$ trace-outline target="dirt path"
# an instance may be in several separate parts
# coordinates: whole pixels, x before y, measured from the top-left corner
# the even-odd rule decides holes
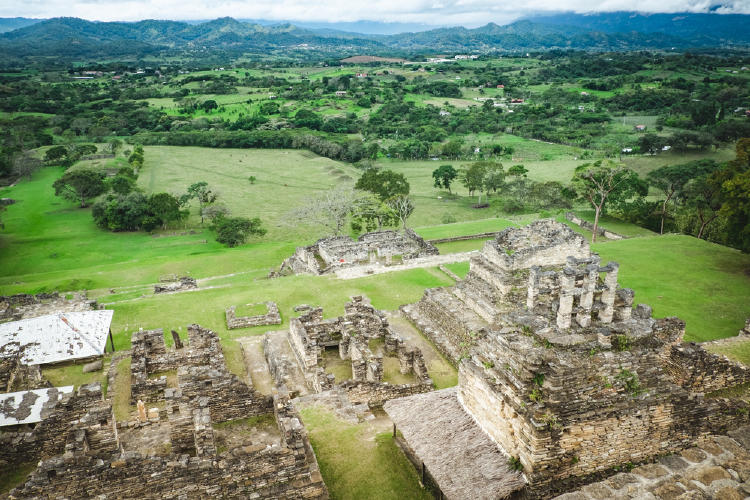
[[[263,353],[262,336],[254,336],[252,337],[242,337],[235,340],[240,343],[242,350],[247,372],[250,377],[253,387],[262,394],[271,395],[274,384]]]
[[[433,267],[444,264],[468,261],[472,256],[480,254],[475,249],[474,251],[432,256],[413,259],[403,264],[389,266],[385,266],[380,264],[372,264],[337,270],[335,273],[337,278],[342,279],[353,279],[371,275],[399,271],[416,268]]]

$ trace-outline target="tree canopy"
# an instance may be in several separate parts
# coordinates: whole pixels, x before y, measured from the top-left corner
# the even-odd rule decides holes
[[[83,208],[87,206],[90,199],[99,195],[105,192],[107,188],[104,181],[105,176],[102,172],[90,169],[79,169],[68,171],[60,178],[53,183],[56,195],[80,203],[80,207]]]

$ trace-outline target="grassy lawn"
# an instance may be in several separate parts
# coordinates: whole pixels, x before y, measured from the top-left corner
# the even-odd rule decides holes
[[[592,248],[600,254],[603,262],[613,260],[620,263],[619,281],[622,286],[632,288],[636,291],[635,303],[647,303],[653,307],[655,317],[677,316],[686,321],[686,341],[705,341],[735,335],[750,313],[750,256],[732,249],[684,235],[665,235],[660,237],[640,238],[597,243]]]
[[[599,225],[606,229],[627,237],[633,237],[654,236],[658,234],[645,228],[643,228],[637,225],[623,221],[614,217],[605,215],[600,216]],[[574,210],[575,214],[583,219],[592,223],[594,222],[595,214],[593,210]]]
[[[484,244],[489,238],[480,238],[478,239],[464,240],[460,241],[441,243],[435,245],[439,250],[441,254],[446,254],[467,252],[477,250],[481,250],[484,246]]]
[[[486,219],[464,222],[460,222],[435,226],[418,227],[414,230],[422,237],[428,240],[485,233],[490,232],[497,232],[509,227],[517,225],[510,221],[505,219],[492,218],[494,219]]]
[[[708,347],[708,350],[717,354],[721,354],[726,356],[729,358],[744,364],[750,366],[750,341],[745,341],[740,343],[733,343],[730,345],[713,345]]]
[[[394,443],[390,432],[378,432],[366,423],[354,425],[343,422],[327,411],[319,408],[307,408],[300,411],[306,427],[325,482],[329,490],[331,499],[336,500],[371,498],[400,500],[405,499],[432,499],[431,495],[420,487],[416,472],[403,454]]]

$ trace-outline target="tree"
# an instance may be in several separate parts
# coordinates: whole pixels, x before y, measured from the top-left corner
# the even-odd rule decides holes
[[[204,101],[200,106],[206,113],[210,113],[213,109],[217,109],[218,105],[216,101],[212,99],[211,99]]]
[[[479,191],[478,201],[477,204],[481,204],[481,196],[485,189],[485,180],[487,173],[487,164],[484,162],[475,162],[461,170],[461,180],[463,185],[468,189],[470,196],[473,196],[474,192]]]
[[[104,180],[105,175],[101,172],[90,169],[67,170],[64,175],[53,183],[56,196],[60,196],[66,199],[79,202],[81,208],[86,208],[88,200],[105,192],[107,187]]]
[[[682,164],[664,166],[652,171],[647,174],[647,179],[650,184],[658,189],[663,193],[665,198],[662,202],[660,229],[660,234],[664,233],[664,222],[668,212],[669,203],[682,197],[682,192],[689,181],[693,178],[703,176],[717,169],[718,165],[713,160],[699,160],[693,162]]]
[[[451,194],[451,184],[458,176],[458,171],[451,165],[442,165],[431,173],[434,180],[434,187],[439,188],[446,188]]]
[[[410,217],[414,210],[414,205],[411,199],[405,195],[397,195],[387,200],[386,203],[396,215],[400,221],[404,229],[406,229],[406,220]]]
[[[40,169],[42,165],[42,161],[40,160],[30,152],[22,152],[13,157],[12,170],[15,175],[21,178],[26,178],[30,179],[34,172]]]
[[[216,240],[230,247],[235,247],[245,242],[249,236],[254,235],[263,236],[267,231],[261,227],[261,220],[257,218],[234,217],[230,218],[224,217],[218,217],[214,223],[213,228],[216,232]]]
[[[504,185],[505,173],[503,169],[503,165],[501,163],[491,162],[487,162],[487,171],[485,176],[484,185],[487,192],[491,191],[494,193]]]
[[[204,224],[204,208],[217,200],[218,194],[213,192],[208,186],[208,183],[204,181],[200,181],[189,186],[186,194],[182,195],[180,199],[180,205],[184,205],[191,200],[194,199],[198,200],[201,219],[201,224]]]
[[[101,228],[113,231],[133,231],[138,230],[142,226],[144,219],[148,217],[148,202],[145,196],[139,192],[132,192],[126,195],[110,194],[103,199],[94,204],[92,208],[92,215],[96,224]]]
[[[404,175],[390,170],[381,170],[374,168],[369,168],[364,172],[355,185],[356,189],[373,192],[383,201],[398,195],[408,195],[410,188],[409,184]]]
[[[121,140],[116,138],[113,139],[108,142],[108,147],[111,153],[116,155],[118,150],[122,145],[123,144]]]
[[[354,232],[380,230],[384,227],[394,226],[398,224],[398,219],[397,215],[387,204],[383,202],[373,193],[366,192],[365,194],[357,198],[353,203],[351,212],[352,218],[351,226]]]
[[[249,176],[248,179],[251,185],[255,184],[256,180],[257,180],[255,176]]]
[[[354,190],[341,187],[331,190],[327,190],[318,197],[310,199],[303,205],[292,211],[289,215],[290,220],[296,225],[302,223],[307,224],[311,222],[322,226],[329,230],[332,235],[337,236],[341,234],[351,213],[358,196]]]
[[[695,213],[700,223],[697,237],[701,240],[708,225],[718,218],[720,210],[722,206],[720,195],[721,187],[720,183],[715,182],[711,175],[706,174],[692,179],[685,186],[681,195],[685,208]]]
[[[528,170],[524,165],[518,164],[519,165],[514,165],[509,168],[507,174],[511,176],[518,177],[526,177]]]
[[[665,140],[661,137],[651,133],[646,134],[638,138],[638,144],[639,148],[642,153],[648,152],[650,154],[654,154],[662,148],[665,144]]]
[[[572,184],[579,199],[586,201],[592,205],[595,211],[595,217],[592,235],[592,242],[596,241],[599,219],[607,203],[617,200],[626,200],[642,188],[642,183],[635,172],[625,166],[616,164],[608,160],[600,160],[592,164],[588,162],[576,168],[572,180]]]
[[[721,213],[727,220],[729,241],[745,252],[750,252],[750,138],[743,138],[736,142],[736,158],[727,163],[725,167],[715,172],[710,180],[720,187]]]
[[[161,224],[164,230],[170,222],[178,220],[184,215],[180,210],[180,204],[178,198],[171,194],[162,192],[151,195],[148,200],[148,209],[151,215],[157,218]]]
[[[127,194],[131,192],[136,189],[136,185],[135,181],[132,177],[125,175],[121,175],[119,174],[112,178],[108,182],[109,186],[112,191],[119,194]]]
[[[66,147],[57,145],[51,148],[46,151],[44,158],[45,162],[52,163],[63,158],[67,156],[68,150]]]

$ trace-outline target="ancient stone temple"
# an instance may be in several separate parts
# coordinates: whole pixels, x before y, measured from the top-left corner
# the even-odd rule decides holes
[[[750,370],[691,344],[682,344],[685,323],[676,318],[652,319],[650,306],[634,304],[634,291],[618,286],[618,263],[602,263],[583,238],[563,224],[543,219],[523,228],[509,228],[487,243],[481,254],[473,259],[466,279],[452,288],[427,290],[419,304],[403,307],[404,311],[459,368],[459,387],[392,401],[383,406],[403,435],[402,448],[446,498],[504,497],[521,488],[531,498],[544,498],[615,473],[618,467],[645,462],[657,456],[690,447],[705,436],[728,431],[750,423],[745,402],[707,397],[707,393],[749,381]],[[463,462],[464,480],[442,464]],[[471,452],[466,443],[484,453]],[[472,425],[479,434],[465,431]]]
[[[423,239],[412,230],[408,228],[402,232],[389,230],[366,233],[355,240],[347,236],[340,236],[324,238],[309,246],[297,248],[294,255],[285,260],[277,272],[273,272],[272,276],[291,274],[326,274],[338,269],[372,263],[379,262],[385,265],[398,264],[411,259],[439,254],[438,249]]]

